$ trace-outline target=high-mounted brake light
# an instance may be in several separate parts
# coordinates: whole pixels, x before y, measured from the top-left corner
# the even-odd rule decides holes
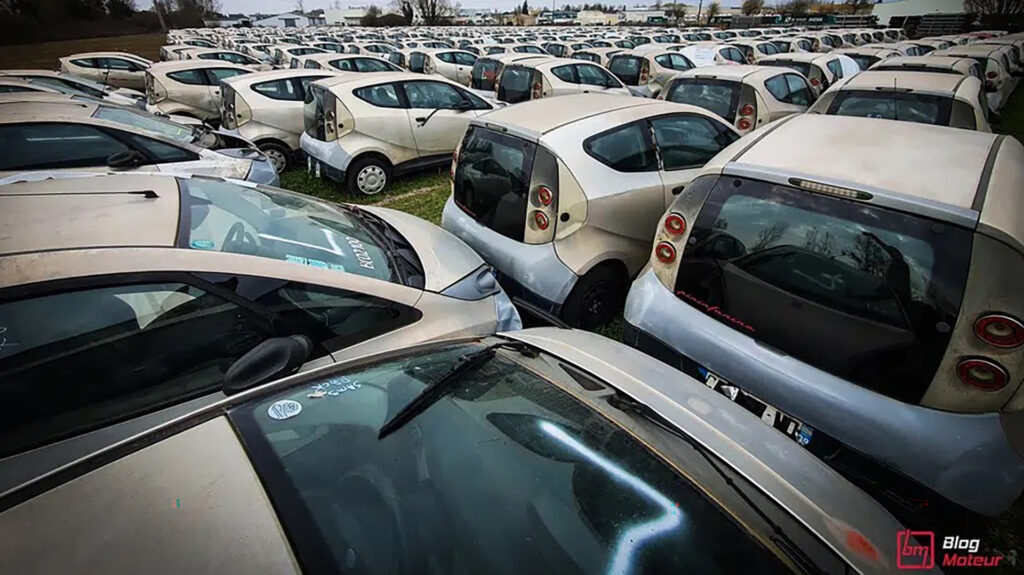
[[[1018,319],[1002,314],[990,314],[981,317],[974,323],[974,331],[978,338],[990,345],[1000,348],[1015,348],[1024,343],[1024,325]]]
[[[656,246],[655,255],[659,262],[665,264],[669,264],[673,263],[676,257],[676,249],[671,243],[665,242],[661,242]]]
[[[666,231],[670,234],[674,236],[680,235],[686,231],[686,221],[682,215],[673,212],[666,217],[664,225]]]
[[[1003,367],[992,361],[981,358],[971,358],[961,361],[956,367],[956,372],[963,383],[984,391],[996,391],[1004,388],[1009,379],[1009,375]]]
[[[795,178],[790,178],[789,183],[794,186],[813,192],[864,201],[870,200],[874,197],[869,193],[865,192],[822,183],[809,181]]]

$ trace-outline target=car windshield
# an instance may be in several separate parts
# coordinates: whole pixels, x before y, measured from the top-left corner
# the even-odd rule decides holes
[[[942,96],[889,91],[864,91],[844,90],[839,92],[826,113],[833,115],[867,117],[949,126],[952,106],[952,98]]]
[[[189,127],[165,120],[153,115],[138,113],[128,109],[109,106],[98,106],[92,117],[141,129],[183,143],[190,143],[194,136],[193,130]]]
[[[366,225],[339,207],[316,201],[308,197],[278,189],[244,186],[213,179],[193,177],[181,179],[182,214],[180,247],[252,255],[304,265],[347,272],[387,281],[398,281],[389,258],[388,249]]]
[[[479,345],[462,343],[337,374],[235,408],[229,413],[275,505],[289,507],[281,517],[287,532],[304,534],[293,541],[300,561],[330,573],[395,574],[431,572],[472,575],[488,573],[773,573],[786,571],[786,565],[701,489],[632,434],[555,384],[575,385],[566,371],[538,375],[538,359],[525,366],[514,352],[503,352],[459,377],[448,393],[380,440],[381,425]]]
[[[732,123],[734,119],[741,86],[738,82],[700,79],[683,79],[676,82],[672,87],[666,99],[673,102],[688,104],[704,108],[718,115]]]

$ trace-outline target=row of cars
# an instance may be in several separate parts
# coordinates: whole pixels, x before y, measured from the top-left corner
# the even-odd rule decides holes
[[[0,466],[0,522],[11,535],[0,546],[17,572],[183,570],[416,572],[424,564],[445,572],[541,571],[702,571],[891,572],[897,563],[896,534],[925,512],[948,506],[996,516],[1024,486],[1021,438],[1022,304],[1013,284],[1024,266],[1019,220],[1024,148],[1013,138],[911,122],[792,113],[758,123],[743,103],[733,120],[698,104],[593,92],[541,98],[506,106],[454,80],[411,72],[326,73],[304,69],[243,73],[219,82],[221,130],[184,130],[210,146],[270,117],[258,98],[287,103],[311,172],[380,192],[397,169],[450,162],[453,187],[440,228],[391,209],[332,204],[227,174],[152,164],[94,163],[104,150],[95,135],[22,132],[52,106],[92,107],[51,117],[62,129],[100,115],[101,104],[74,95],[7,94],[0,102],[18,109],[14,146],[62,145],[49,162],[15,167],[0,190],[5,215],[0,236],[0,383],[24,407],[6,423]],[[593,329],[617,314],[627,293],[625,346],[580,330],[522,327],[513,302],[541,317]],[[148,131],[114,138],[173,144],[159,129],[188,125],[154,115]],[[787,68],[705,67],[704,73],[790,74]],[[400,163],[371,148],[382,141],[409,152]],[[80,148],[92,149],[93,162],[61,163]],[[95,127],[107,135],[130,122]],[[753,118],[745,136],[737,121]],[[38,401],[40,385],[55,394]]]

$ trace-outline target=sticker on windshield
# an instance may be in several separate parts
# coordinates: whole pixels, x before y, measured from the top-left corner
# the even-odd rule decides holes
[[[360,240],[346,236],[346,240],[361,267],[372,270],[375,269],[373,259],[366,250],[364,245]]]
[[[345,271],[345,267],[343,265],[339,264],[330,264],[330,269],[343,272]]]
[[[278,420],[284,420],[298,415],[302,411],[302,406],[299,402],[292,400],[281,400],[272,404],[268,410],[268,416],[273,419]]]
[[[308,260],[304,257],[291,255],[286,255],[285,258],[286,262],[296,263],[306,265]]]
[[[320,260],[309,258],[311,259],[307,259],[307,265],[324,269],[328,269],[328,264],[325,262]]]
[[[197,249],[204,250],[213,249],[215,246],[214,242],[209,240],[195,239],[190,242],[190,247]]]

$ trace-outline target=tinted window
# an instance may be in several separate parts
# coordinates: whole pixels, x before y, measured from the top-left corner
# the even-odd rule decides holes
[[[219,390],[226,371],[232,362],[262,341],[274,335],[269,323],[220,297],[184,283],[174,282],[116,286],[67,292],[0,303],[0,342],[0,390],[9,403],[19,406],[0,422],[0,456],[120,421]],[[39,321],[50,316],[61,321]],[[48,389],[44,399],[39,393]]]
[[[165,75],[170,78],[181,83],[191,85],[207,85],[207,77],[202,69],[193,69],[191,70],[185,70],[169,72]]]
[[[464,99],[459,91],[452,86],[438,82],[405,82],[403,86],[410,108],[449,109],[456,109],[458,104]]]
[[[787,68],[795,70],[807,77],[810,77],[812,67],[810,63],[786,60],[775,61],[769,60],[759,62],[759,65]],[[777,77],[766,82],[766,86],[770,82],[774,81],[776,88],[780,90]],[[784,88],[781,93],[788,92],[788,88]],[[775,92],[772,92],[774,97]]]
[[[578,83],[573,66],[566,65],[556,67],[551,70],[552,74],[564,82],[573,83]]]
[[[233,77],[235,76],[249,73],[249,71],[229,68],[213,68],[205,70],[211,77],[210,84],[215,86],[218,85],[220,80]]]
[[[602,163],[620,172],[638,172],[656,170],[657,166],[653,144],[650,140],[645,123],[634,123],[608,132],[591,137],[584,142],[584,148],[587,153]]]
[[[842,90],[835,97],[827,113],[833,115],[868,117],[941,125],[949,125],[952,102],[952,98],[932,95],[884,91],[864,91]]]
[[[789,86],[784,75],[780,75],[771,78],[765,81],[765,87],[776,100],[783,102],[787,101],[789,94]]]
[[[834,76],[837,80],[843,78],[843,69],[841,63],[838,59],[834,59],[827,62],[827,66],[829,70]],[[807,73],[804,75],[809,77]]]
[[[620,87],[618,83],[599,67],[591,65],[575,65],[580,83],[586,85],[593,85],[607,87]]]
[[[303,101],[304,95],[294,83],[289,79],[282,79],[252,84],[251,89],[256,92],[271,99],[290,101]]]
[[[194,161],[199,159],[199,156],[188,150],[150,138],[134,134],[126,133],[122,133],[123,137],[131,142],[137,147],[145,151],[153,163],[164,163]]]
[[[90,167],[105,166],[108,158],[112,154],[129,151],[129,147],[108,134],[92,126],[80,124],[51,123],[47,124],[12,124],[0,125],[0,148],[4,151],[0,156],[0,170],[9,170]]]
[[[523,240],[529,184],[531,178],[536,145],[524,140],[479,127],[470,127],[459,153],[454,184],[454,199],[461,208],[482,224],[507,237],[519,241]]]
[[[507,66],[502,73],[499,82],[498,98],[504,102],[513,103],[529,100],[531,96],[531,84],[533,73],[531,69],[515,66]]]
[[[482,58],[475,61],[471,74],[473,88],[487,90],[493,89],[494,81],[500,66],[497,61],[489,59]]]
[[[89,58],[87,59],[76,59],[69,61],[74,65],[85,68],[95,68],[97,67],[94,59]]]
[[[725,147],[739,138],[733,131],[721,126],[714,125],[707,119],[699,116],[687,115],[680,115],[652,119],[651,122],[664,169],[669,170],[698,167],[703,165]]]
[[[874,70],[885,71],[902,71],[921,72],[962,75],[960,74],[962,73],[954,69],[923,65],[910,64],[902,65],[890,65],[888,66],[883,64],[872,69]]]
[[[417,73],[423,73],[426,58],[424,54],[419,52],[412,52],[409,57],[409,67],[410,71]]]
[[[867,204],[755,181],[728,177],[719,179],[697,218],[676,279],[679,298],[700,310],[715,310],[710,316],[787,354],[833,374],[904,401],[916,402],[929,384],[948,343],[957,315],[968,270],[972,236],[969,230]]]
[[[190,128],[154,115],[124,107],[100,105],[93,114],[95,118],[135,127],[184,143],[192,142],[194,132]]]
[[[685,78],[674,82],[666,98],[669,101],[693,105],[709,110],[733,123],[741,88],[741,83],[719,80]]]
[[[323,571],[377,574],[421,573],[428,563],[440,573],[501,573],[511,569],[527,573],[772,573],[786,571],[785,565],[703,491],[633,435],[504,353],[461,376],[454,388],[405,425],[378,441],[380,424],[453,366],[457,358],[480,347],[462,344],[326,377],[237,408],[230,414],[276,506],[290,500],[292,513],[281,516],[286,530],[304,533],[307,540],[295,548],[301,561],[307,552],[328,563]],[[284,420],[277,415],[283,402],[298,403],[302,411]],[[697,461],[702,476],[715,473]]]
[[[584,60],[596,63],[600,63],[600,58],[596,54],[584,52],[577,52],[573,54],[573,58]]]
[[[474,64],[477,58],[473,55],[460,52],[454,54],[455,61],[458,65],[471,66]]]
[[[613,73],[624,83],[632,86],[639,85],[642,66],[642,60],[640,57],[628,56],[617,56],[610,59],[608,69]]]
[[[876,63],[880,61],[881,59],[877,57],[865,55],[853,54],[844,54],[854,60],[858,65],[861,70],[866,70]]]
[[[353,91],[353,95],[375,106],[386,108],[402,108],[394,84],[385,84],[383,85],[359,88]]]
[[[789,90],[789,94],[787,102],[799,106],[810,106],[814,99],[810,87],[804,78],[794,74],[786,74],[785,77]]]
[[[114,58],[97,58],[98,67],[105,69],[127,71],[139,71],[143,69],[142,66],[124,59]]]
[[[449,52],[444,52],[436,55],[438,59],[444,62],[454,64],[455,62],[454,54]]]
[[[0,85],[0,92],[5,93],[30,92],[42,92],[43,90],[33,88],[25,86]]]
[[[684,56],[676,54],[664,54],[655,57],[655,61],[661,66],[675,70],[683,71],[693,68],[691,64]]]
[[[380,60],[369,58],[357,58],[356,61],[357,70],[360,72],[381,72],[394,71],[395,68]]]
[[[746,61],[744,54],[738,49],[734,47],[730,47],[721,50],[720,52],[724,58],[730,61],[741,63],[745,63]]]

